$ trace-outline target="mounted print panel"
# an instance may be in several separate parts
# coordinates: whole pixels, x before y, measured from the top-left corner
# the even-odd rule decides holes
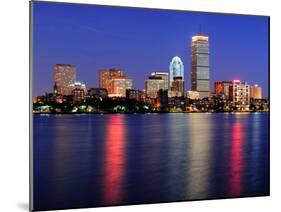
[[[31,210],[48,210],[185,201],[245,197],[268,196],[269,192],[269,17],[263,16],[214,13],[80,4],[32,1],[30,5],[31,110],[30,171],[31,177],[30,190],[31,194],[30,203]]]

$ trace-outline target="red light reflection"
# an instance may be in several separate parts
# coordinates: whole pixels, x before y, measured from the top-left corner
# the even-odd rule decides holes
[[[231,176],[230,183],[230,194],[232,197],[239,196],[241,193],[242,188],[241,183],[242,174],[243,170],[242,148],[243,137],[241,124],[235,124],[232,129],[231,149],[231,153],[230,170],[231,173],[230,178]]]
[[[104,166],[105,170],[104,193],[104,197],[105,203],[110,204],[114,204],[119,203],[122,199],[123,194],[122,193],[123,180],[125,159],[124,156],[125,132],[124,121],[124,117],[121,115],[114,115],[110,117],[106,138],[107,137],[105,148],[105,162]]]

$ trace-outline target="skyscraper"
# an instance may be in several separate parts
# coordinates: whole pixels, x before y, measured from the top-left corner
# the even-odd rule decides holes
[[[209,58],[209,38],[206,36],[201,35],[197,35],[192,37],[192,54],[191,81],[191,90],[200,92],[199,93],[199,97],[201,98],[208,97],[210,96],[210,79]]]
[[[71,95],[71,88],[68,86],[71,84],[75,81],[76,81],[76,69],[74,66],[67,64],[56,64],[54,68],[54,72],[55,90],[56,94],[61,95]]]
[[[171,88],[174,77],[182,77],[183,82],[184,80],[184,66],[182,61],[180,57],[177,56],[173,57],[170,63],[169,70],[169,85]]]

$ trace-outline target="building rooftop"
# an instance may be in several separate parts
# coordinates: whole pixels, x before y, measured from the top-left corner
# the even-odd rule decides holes
[[[201,35],[197,35],[192,37],[192,41],[208,41],[208,36]]]

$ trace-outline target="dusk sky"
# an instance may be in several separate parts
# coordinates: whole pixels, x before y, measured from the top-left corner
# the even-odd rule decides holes
[[[264,98],[268,96],[268,17],[246,16],[204,13],[196,12],[184,12],[164,10],[132,8],[123,8],[88,5],[34,2],[34,22],[33,89],[33,96],[42,95],[46,92],[51,92],[54,84],[54,65],[58,63],[75,65],[77,69],[77,80],[86,83],[87,88],[98,87],[98,70],[112,68],[123,69],[126,75],[133,78],[133,87],[137,89],[143,89],[145,80],[153,71],[168,72],[170,62],[174,56],[179,56],[184,62],[185,90],[190,90],[191,58],[191,37],[200,31],[205,35],[209,36],[210,48],[210,63],[211,91],[213,91],[213,81],[240,79],[252,85],[257,84],[262,86]]]

